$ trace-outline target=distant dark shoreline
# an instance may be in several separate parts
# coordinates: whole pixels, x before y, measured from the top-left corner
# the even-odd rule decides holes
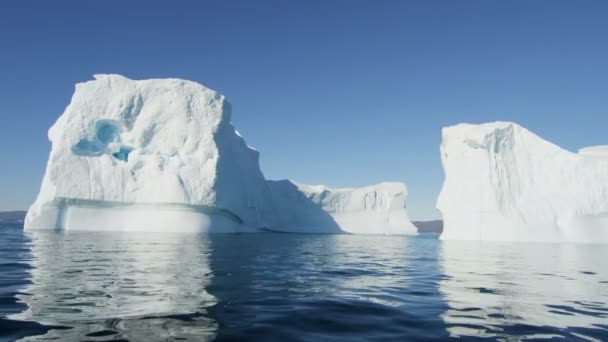
[[[23,222],[24,219],[26,214],[26,211],[9,211],[5,212],[0,212],[0,223],[16,223]]]
[[[434,220],[432,221],[418,221],[412,222],[418,229],[418,233],[441,233],[443,228],[443,220]],[[0,212],[0,223],[18,223],[23,222],[27,211],[8,211],[6,212]]]

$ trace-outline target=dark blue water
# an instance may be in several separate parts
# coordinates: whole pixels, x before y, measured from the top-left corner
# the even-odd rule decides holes
[[[371,341],[436,340],[460,337],[466,340],[482,339],[515,341],[529,339],[608,340],[608,247],[583,245],[440,242],[435,235],[412,237],[386,236],[258,234],[224,235],[66,232],[23,232],[18,225],[0,226],[0,340],[58,341]]]

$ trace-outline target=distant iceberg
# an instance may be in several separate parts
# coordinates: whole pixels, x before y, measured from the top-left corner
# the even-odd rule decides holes
[[[178,79],[131,80],[119,75],[96,75],[94,80],[78,84],[70,104],[48,132],[52,147],[39,195],[27,214],[24,229],[130,230],[159,231],[251,232],[268,230],[337,233],[416,233],[405,212],[405,186],[401,184],[383,185],[367,188],[336,191],[322,190],[317,196],[305,185],[292,186],[287,182],[267,182],[260,169],[258,152],[247,145],[230,122],[230,105],[222,95],[197,83]]]
[[[300,184],[286,180],[281,181],[269,181],[268,183],[281,225],[277,226],[275,230],[286,232],[333,232],[359,234],[417,234],[417,230],[410,221],[405,208],[406,204],[407,192],[405,185],[401,183],[382,183],[365,187],[332,189],[321,185],[310,185]]]
[[[544,140],[517,124],[506,122],[496,122],[477,125],[465,124],[444,128],[442,133],[441,158],[445,173],[445,181],[437,202],[444,219],[444,230],[440,238],[446,240],[491,240],[573,242],[608,242],[608,147],[604,146],[581,149],[580,153],[572,153]]]

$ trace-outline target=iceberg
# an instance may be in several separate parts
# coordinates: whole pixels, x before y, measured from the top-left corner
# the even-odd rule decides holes
[[[405,212],[405,185],[390,183],[358,189],[330,189],[295,184],[288,181],[267,181],[260,169],[258,152],[247,144],[231,123],[230,105],[224,96],[197,83],[179,79],[132,80],[119,75],[94,75],[96,79],[78,84],[69,105],[48,132],[52,147],[39,194],[27,213],[24,229],[110,230],[216,232],[259,232],[267,230],[330,233],[416,233]]]
[[[384,234],[417,234],[417,230],[409,220],[406,210],[407,189],[403,183],[389,182],[358,188],[340,188],[334,189],[319,185],[311,185],[299,184],[289,180],[280,181],[268,181],[270,192],[274,202],[279,219],[280,225],[272,229],[279,231],[303,233],[311,232],[318,233]]]
[[[52,147],[39,195],[27,214],[24,229],[45,229],[178,230],[193,231],[208,230],[224,232],[253,230],[272,224],[273,213],[268,205],[270,197],[264,177],[259,168],[258,152],[248,146],[230,123],[230,105],[221,94],[193,82],[177,79],[131,80],[118,75],[96,75],[95,80],[77,84],[70,104],[48,132]]]
[[[497,122],[477,125],[462,124],[442,129],[441,158],[445,174],[445,180],[436,205],[444,217],[444,230],[440,239],[449,240],[489,240],[592,243],[597,242],[608,242],[608,148],[604,146],[585,148],[576,153],[565,150],[541,138],[517,124],[508,122]]]

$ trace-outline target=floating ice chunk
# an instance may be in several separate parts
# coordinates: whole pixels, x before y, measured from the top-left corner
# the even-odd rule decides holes
[[[292,183],[288,181],[266,182],[259,168],[259,153],[247,145],[230,123],[230,106],[223,96],[194,82],[172,79],[134,81],[118,75],[97,75],[95,80],[79,84],[69,106],[49,131],[52,148],[39,195],[27,214],[25,229],[150,230],[224,232],[248,232],[270,230],[298,232],[379,234],[415,234],[416,230],[409,220],[405,209],[406,189],[402,183],[385,183],[357,189],[333,189]]]
[[[358,188],[340,188],[336,189],[328,188],[322,185],[310,185],[300,184],[287,180],[280,181],[267,181],[282,224],[274,229],[286,232],[376,234],[417,234],[417,230],[409,220],[406,210],[407,189],[403,183],[384,183]]]
[[[25,223],[25,229],[127,229],[170,230],[235,231],[249,231],[272,224],[269,192],[258,163],[258,153],[247,146],[230,123],[230,107],[223,96],[196,83],[177,79],[165,79],[136,81],[117,75],[95,75],[96,80],[78,84],[69,106],[49,131],[52,148],[39,195],[29,211]],[[236,222],[218,214],[220,209],[241,218]],[[191,206],[213,208],[218,210],[193,210]]]
[[[478,125],[463,124],[443,129],[443,141],[441,147],[441,156],[445,174],[445,180],[437,205],[443,214],[444,224],[442,239],[479,240],[608,242],[608,148],[604,146],[582,149],[578,154],[570,152],[544,140],[522,127],[510,122],[498,122]]]

